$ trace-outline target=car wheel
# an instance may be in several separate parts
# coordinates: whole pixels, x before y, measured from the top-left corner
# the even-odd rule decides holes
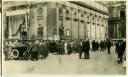
[[[17,49],[13,49],[15,50],[12,50],[11,55],[14,59],[18,59],[19,55],[19,51]]]

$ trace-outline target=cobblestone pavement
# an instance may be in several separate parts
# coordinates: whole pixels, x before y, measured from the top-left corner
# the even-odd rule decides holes
[[[107,54],[107,51],[103,52],[98,51],[96,52],[91,52],[90,55],[90,59],[79,59],[78,53],[74,53],[70,55],[56,55],[50,54],[48,58],[46,60],[30,61],[19,60],[15,61],[15,60],[4,61],[3,64],[3,74],[33,74],[31,73],[36,74],[98,74],[119,75],[125,75],[125,70],[122,66],[122,64],[118,64],[117,61],[117,55],[115,53],[114,48],[111,49],[111,54]]]

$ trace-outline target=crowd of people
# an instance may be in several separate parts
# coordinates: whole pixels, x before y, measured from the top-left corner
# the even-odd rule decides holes
[[[9,55],[11,52],[11,48],[14,47],[18,47],[25,46],[28,48],[24,51],[22,51],[23,55],[24,58],[28,60],[29,59],[33,61],[35,60],[42,59],[46,59],[48,57],[49,53],[55,53],[59,55],[65,55],[63,54],[71,55],[73,53],[78,53],[79,55],[79,59],[83,59],[82,58],[82,53],[84,53],[84,57],[83,58],[85,59],[89,59],[90,57],[90,51],[92,52],[96,52],[98,51],[103,52],[107,50],[107,53],[110,54],[111,54],[111,50],[110,50],[112,46],[116,46],[115,48],[118,58],[118,63],[122,63],[122,57],[124,54],[126,46],[126,42],[122,40],[123,41],[118,41],[114,44],[109,40],[96,41],[96,40],[91,41],[88,39],[86,40],[55,40],[57,41],[53,40],[42,40],[26,41],[20,41],[16,40],[12,42],[13,41],[6,41],[4,44],[4,50],[5,56],[5,60],[8,60],[9,59]]]

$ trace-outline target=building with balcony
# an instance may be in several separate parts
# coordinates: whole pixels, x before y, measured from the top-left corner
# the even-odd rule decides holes
[[[87,1],[83,2],[79,1],[72,1],[54,2],[15,2],[10,1],[8,2],[4,2],[4,27],[3,25],[4,33],[4,38],[7,39],[21,39],[20,32],[18,32],[19,27],[21,24],[24,25],[27,31],[27,38],[30,39],[36,39],[36,38],[53,40],[54,39],[58,40],[61,39],[90,39],[103,40],[107,38],[108,38],[108,8],[105,6],[94,1]],[[39,29],[42,34],[39,38]],[[14,34],[15,34],[15,36],[11,36]]]

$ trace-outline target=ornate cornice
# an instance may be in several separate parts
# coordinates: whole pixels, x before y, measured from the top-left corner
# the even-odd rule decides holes
[[[88,5],[82,2],[78,1],[69,1],[69,2],[77,5],[88,9],[91,10],[98,12],[103,14],[108,15],[108,13],[98,9]]]

